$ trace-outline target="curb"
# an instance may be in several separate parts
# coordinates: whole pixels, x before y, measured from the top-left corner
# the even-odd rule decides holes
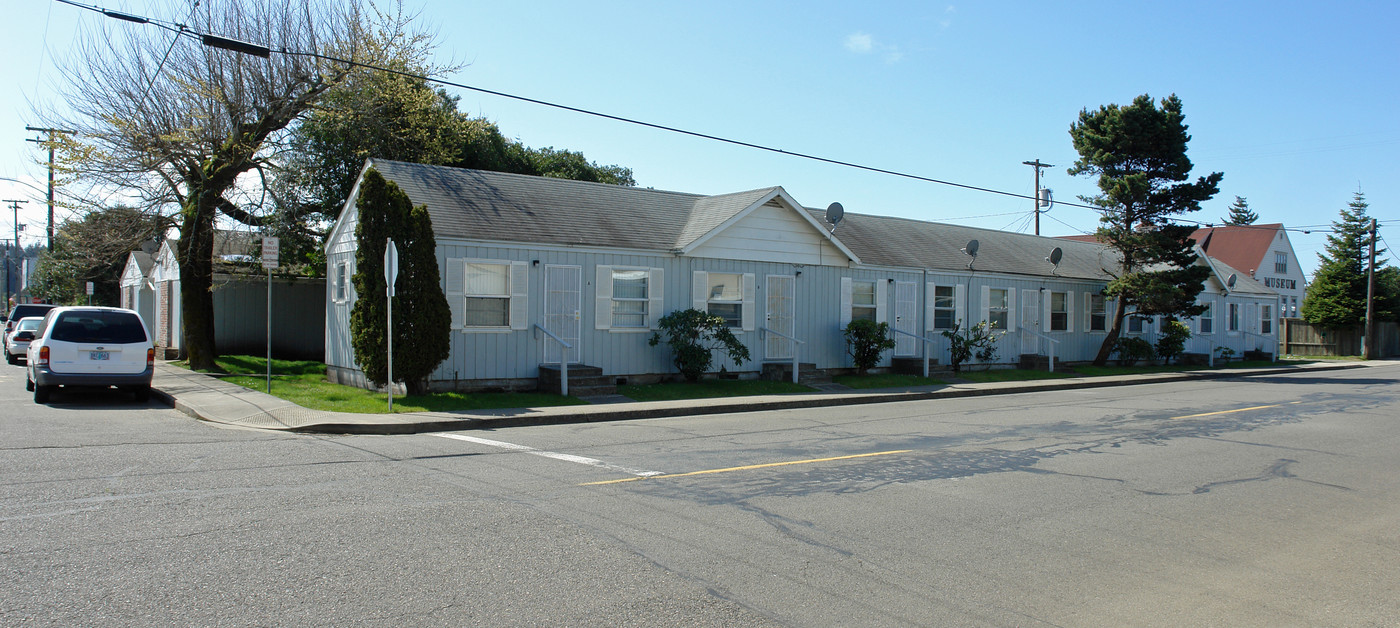
[[[1114,377],[1053,379],[983,385],[956,384],[936,390],[926,391],[822,396],[803,394],[798,398],[764,401],[719,402],[695,406],[635,407],[646,403],[619,404],[617,410],[580,413],[543,413],[535,415],[488,417],[477,416],[457,419],[442,418],[440,414],[413,421],[414,414],[383,416],[397,420],[378,422],[328,421],[286,428],[281,430],[300,433],[374,435],[395,435],[445,431],[478,430],[533,426],[589,423],[778,410],[962,398],[1050,391],[1129,386],[1197,380],[1207,380],[1262,376],[1271,374],[1342,370],[1360,368],[1365,365],[1347,363],[1309,367],[1302,370],[1286,369],[1278,367],[1232,371],[1222,370],[1150,374]],[[212,416],[164,391],[152,388],[153,396],[178,411],[202,421],[267,430],[238,421]],[[326,412],[328,418],[338,413]]]

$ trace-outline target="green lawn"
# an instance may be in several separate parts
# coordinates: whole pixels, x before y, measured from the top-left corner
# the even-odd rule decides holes
[[[272,395],[311,409],[355,413],[387,413],[387,398],[384,393],[326,382],[324,375],[325,367],[321,362],[272,360]],[[587,404],[580,399],[544,393],[462,393],[453,392],[422,395],[394,395],[394,413],[427,411],[440,412]],[[226,381],[260,391],[266,391],[266,358],[250,356],[221,356],[215,361],[223,371],[240,375],[222,377]]]
[[[875,374],[859,375],[852,374],[832,377],[833,382],[855,389],[907,388],[929,386],[947,385],[946,381],[914,375],[898,374]]]
[[[619,394],[638,401],[656,401],[690,399],[766,395],[790,393],[813,392],[812,388],[786,381],[738,380],[707,379],[699,382],[670,382],[647,385],[626,385],[617,387]]]
[[[1060,371],[1053,372],[1033,370],[1005,369],[995,369],[991,370],[973,371],[964,370],[957,377],[975,383],[1022,381],[1074,377],[1076,374]]]

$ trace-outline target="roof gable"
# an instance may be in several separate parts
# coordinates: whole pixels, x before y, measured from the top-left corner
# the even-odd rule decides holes
[[[677,249],[681,254],[707,256],[705,251],[723,248],[724,240],[742,241],[746,239],[752,242],[744,249],[757,254],[746,257],[768,261],[791,261],[800,263],[829,264],[837,262],[836,255],[840,255],[839,263],[860,262],[859,257],[813,218],[781,186],[762,190],[698,199],[691,219],[681,237],[689,239],[678,242]]]
[[[1198,228],[1191,236],[1206,254],[1237,269],[1246,269],[1251,272],[1259,270],[1263,261],[1282,232],[1282,223],[1260,225],[1245,225]]]

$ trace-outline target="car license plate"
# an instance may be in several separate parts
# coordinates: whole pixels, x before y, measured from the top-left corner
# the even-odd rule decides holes
[[[90,354],[90,360],[110,360],[110,352],[106,351],[91,351]]]

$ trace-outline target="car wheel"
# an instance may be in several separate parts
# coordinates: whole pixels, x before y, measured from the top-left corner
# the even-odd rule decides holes
[[[134,398],[137,403],[146,403],[150,400],[151,389],[149,385],[142,385],[133,388],[132,391],[134,395]]]
[[[35,387],[33,380],[26,377],[26,391],[30,391],[30,392],[34,391]]]
[[[46,404],[49,400],[52,386],[46,385],[35,385],[33,389],[35,403],[42,404]]]
[[[5,355],[7,362],[11,365],[18,365],[18,360],[17,356],[6,351]]]

